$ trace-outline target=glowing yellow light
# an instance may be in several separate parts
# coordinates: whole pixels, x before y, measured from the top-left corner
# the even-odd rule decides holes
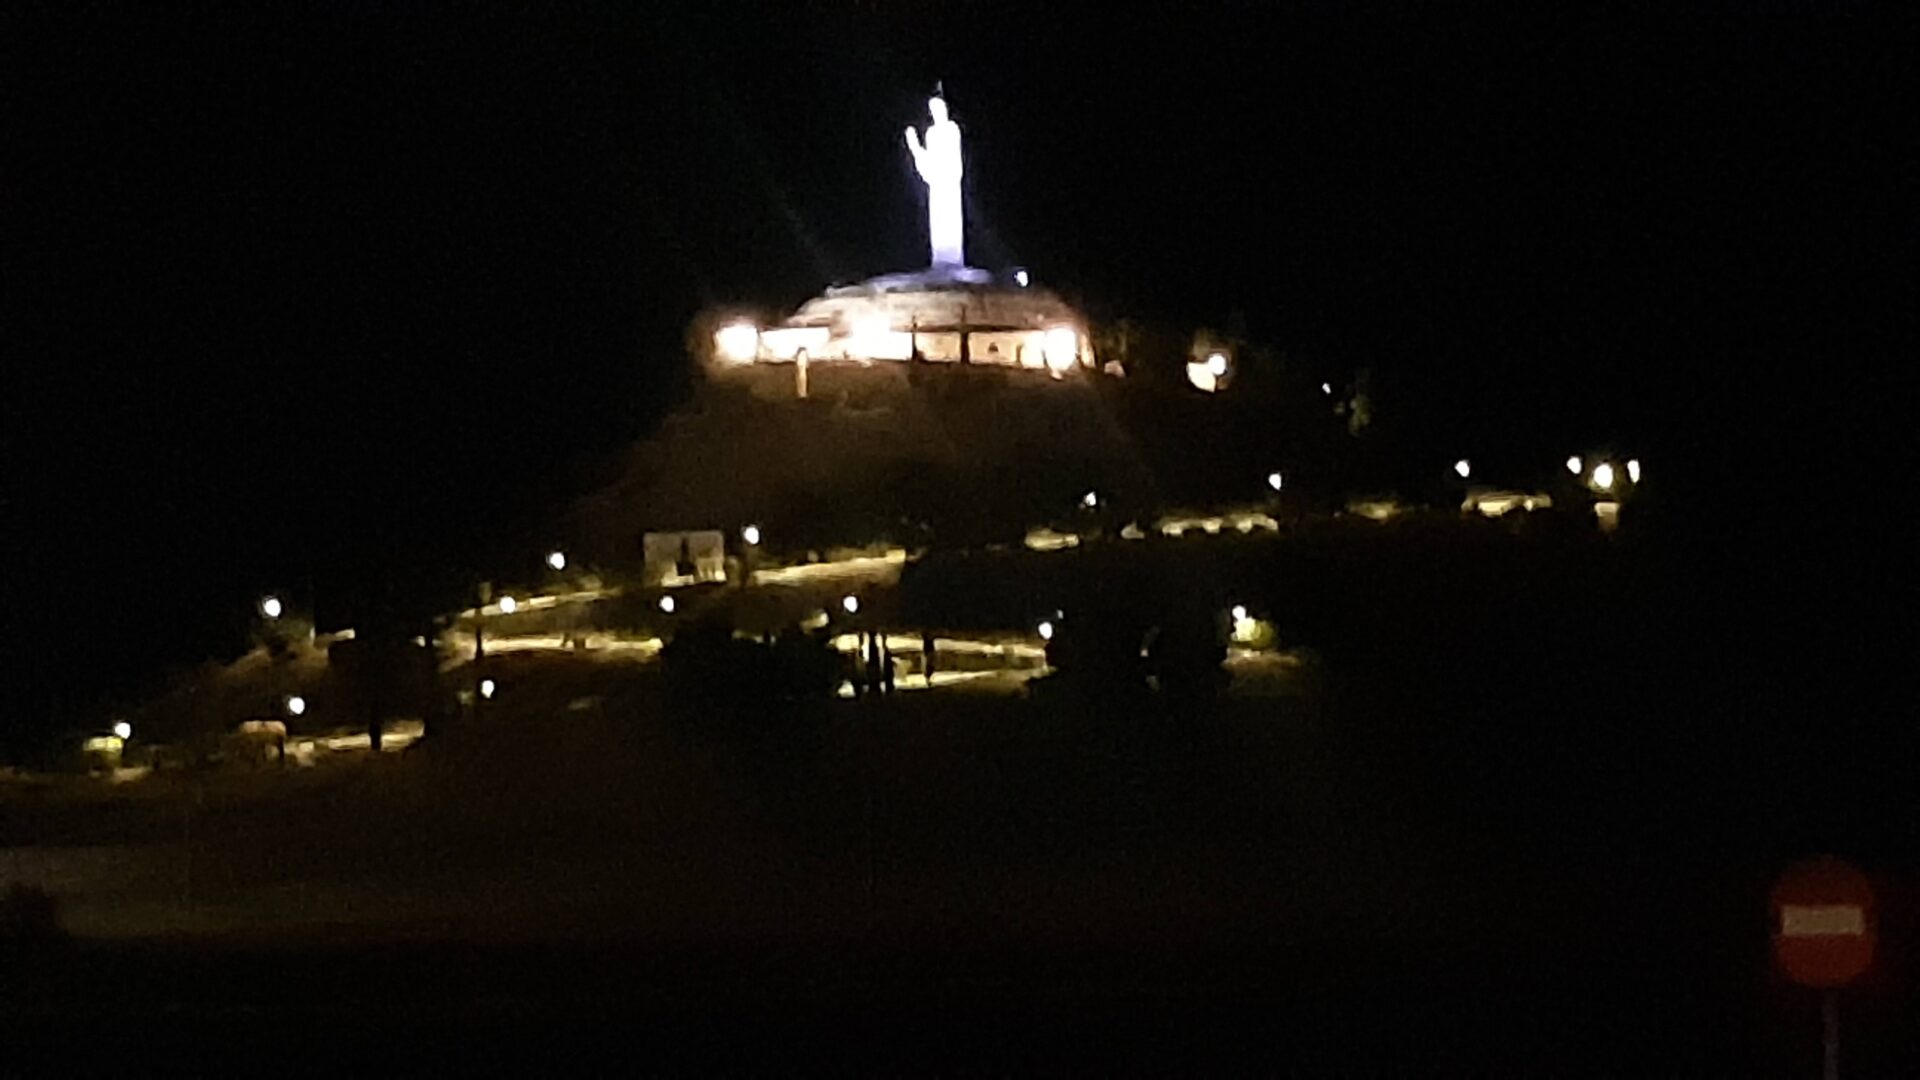
[[[856,596],[850,594],[842,598],[841,606],[847,614],[854,614],[858,612],[860,604]]]
[[[130,738],[132,733],[132,728],[131,724],[125,721],[121,721],[114,724],[112,730],[114,735],[120,739],[125,740]]]
[[[1640,482],[1641,474],[1640,464],[1638,459],[1630,459],[1626,464],[1626,468],[1629,480],[1636,484]]]
[[[749,524],[742,529],[741,534],[743,541],[749,545],[758,545],[761,540],[761,531],[757,525]]]
[[[1025,546],[1032,550],[1041,551],[1056,551],[1076,547],[1080,542],[1080,537],[1072,533],[1061,533],[1045,527],[1028,531],[1024,539]]]
[[[549,553],[546,557],[546,563],[552,570],[559,571],[564,570],[567,564],[566,556],[563,552],[556,550]]]
[[[1284,482],[1284,477],[1279,471],[1268,474],[1267,483],[1270,488],[1276,492],[1282,490]]]
[[[284,608],[282,601],[276,596],[269,595],[262,598],[259,604],[259,609],[262,615],[269,619],[277,619],[282,615]]]
[[[1231,610],[1232,618],[1237,622],[1247,620],[1249,617],[1248,610],[1244,604],[1235,604]]]
[[[493,699],[496,689],[496,684],[494,680],[490,678],[480,680],[479,689],[480,694],[483,699]]]
[[[675,598],[669,595],[663,595],[658,602],[659,609],[664,613],[671,614],[675,611],[676,603]]]
[[[504,614],[512,614],[516,612],[518,608],[518,602],[512,595],[502,596],[499,602],[500,611]]]
[[[1470,462],[1466,459],[1460,459],[1454,463],[1453,468],[1457,475],[1461,478],[1468,478],[1471,474],[1471,467]]]
[[[299,716],[304,714],[307,708],[307,704],[304,698],[298,695],[291,695],[285,699],[285,708],[290,715]]]
[[[1038,634],[1044,640],[1050,641],[1054,635],[1054,627],[1051,621],[1043,621],[1038,624]]]
[[[1565,463],[1566,467],[1571,474],[1578,476],[1583,470],[1583,462],[1581,457],[1575,455],[1567,458]]]
[[[1042,349],[1044,359],[1048,367],[1057,372],[1064,371],[1071,367],[1077,359],[1078,345],[1078,335],[1076,330],[1069,326],[1056,326],[1047,330],[1043,338]]]
[[[123,747],[123,740],[114,735],[93,736],[83,741],[82,746],[83,751],[91,753],[119,754]]]
[[[758,352],[759,331],[753,324],[743,321],[728,324],[715,333],[716,350],[722,358],[731,362],[742,363],[752,361]]]
[[[1225,353],[1215,352],[1208,356],[1206,365],[1209,372],[1217,378],[1222,377],[1227,373],[1228,363]]]
[[[1611,465],[1603,462],[1594,468],[1591,483],[1595,490],[1604,491],[1612,489],[1614,481],[1614,471]]]

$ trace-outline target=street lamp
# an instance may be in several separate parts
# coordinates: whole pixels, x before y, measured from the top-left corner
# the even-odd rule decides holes
[[[1629,480],[1635,484],[1640,483],[1641,473],[1641,468],[1638,459],[1630,459],[1626,464],[1626,468]]]
[[[1609,463],[1602,462],[1593,469],[1592,485],[1596,491],[1606,491],[1611,489],[1614,483],[1614,469]]]
[[[1571,474],[1578,476],[1583,470],[1583,461],[1581,457],[1577,455],[1573,455],[1566,459],[1565,466]]]
[[[479,691],[481,698],[489,700],[493,698],[496,690],[496,685],[495,680],[488,678],[483,678],[479,684]]]
[[[1243,604],[1235,604],[1231,610],[1231,616],[1235,622],[1245,621],[1250,616],[1247,607]]]
[[[303,715],[308,707],[304,698],[299,695],[290,695],[285,700],[285,708],[290,715],[297,716]]]
[[[269,620],[278,619],[283,614],[284,606],[282,602],[277,596],[267,595],[261,598],[258,605],[260,613]]]
[[[675,598],[670,595],[662,595],[658,602],[658,607],[663,613],[670,614],[674,613],[676,606]]]
[[[1320,387],[1324,395],[1332,395],[1332,389],[1329,382],[1323,382]]]
[[[563,571],[568,563],[565,554],[559,550],[554,550],[547,555],[545,560],[548,567],[555,571]]]
[[[1275,492],[1282,490],[1284,482],[1284,477],[1279,471],[1268,474],[1267,479],[1268,486]]]
[[[1086,508],[1090,509],[1098,507],[1098,497],[1096,492],[1089,490],[1083,496],[1081,500],[1081,505]]]
[[[1053,638],[1055,630],[1053,622],[1044,620],[1039,623],[1037,628],[1038,634],[1042,640],[1049,641]]]
[[[849,615],[857,613],[860,605],[859,600],[856,596],[850,594],[842,598],[841,605],[844,611]]]
[[[512,595],[506,595],[501,598],[499,602],[500,609],[503,614],[514,614],[517,610],[517,601]]]
[[[1460,459],[1454,463],[1453,469],[1458,476],[1463,479],[1470,477],[1471,473],[1471,467],[1470,462],[1466,459]]]
[[[124,741],[130,739],[132,732],[132,727],[130,723],[126,721],[119,721],[114,724],[112,728],[113,734],[120,739]]]
[[[741,530],[741,536],[744,543],[750,546],[758,545],[761,540],[761,530],[756,524],[748,524]]]

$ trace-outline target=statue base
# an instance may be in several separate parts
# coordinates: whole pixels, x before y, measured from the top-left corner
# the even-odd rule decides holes
[[[995,283],[996,277],[992,272],[983,269],[963,266],[934,266],[927,269],[875,276],[852,288],[865,291],[884,292],[908,291],[959,285],[990,285]]]

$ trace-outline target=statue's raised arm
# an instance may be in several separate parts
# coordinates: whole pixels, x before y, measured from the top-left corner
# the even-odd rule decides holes
[[[912,154],[917,169],[924,179],[926,174],[925,152],[919,135],[914,127],[908,126],[905,130],[905,137],[907,146]]]

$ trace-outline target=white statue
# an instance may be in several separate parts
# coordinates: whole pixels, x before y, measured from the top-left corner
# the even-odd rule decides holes
[[[932,265],[936,268],[959,268],[965,266],[961,193],[962,164],[959,127],[949,117],[943,97],[935,96],[927,103],[934,122],[926,130],[924,147],[913,126],[906,129],[906,142],[913,155],[917,170],[928,187],[929,235]]]

